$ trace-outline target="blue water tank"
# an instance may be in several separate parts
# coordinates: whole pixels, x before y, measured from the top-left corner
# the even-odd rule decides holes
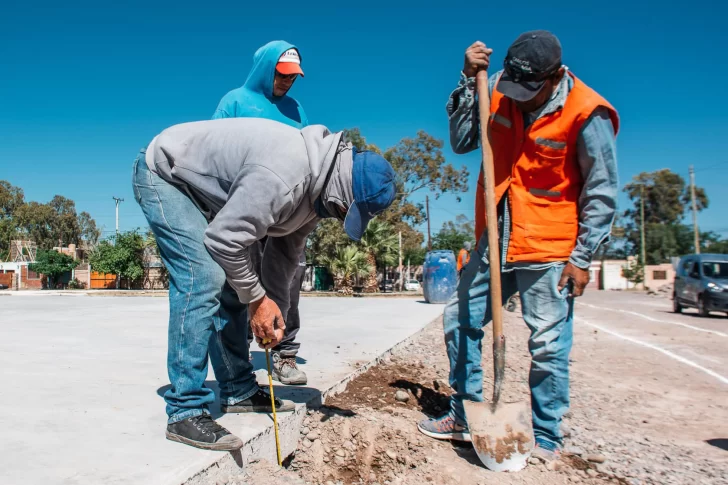
[[[456,290],[457,284],[456,257],[452,250],[437,250],[435,251],[430,251],[426,253],[423,268],[423,289],[425,300],[429,303],[446,303]]]

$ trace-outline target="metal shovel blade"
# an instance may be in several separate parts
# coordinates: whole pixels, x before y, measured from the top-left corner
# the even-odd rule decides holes
[[[525,468],[534,446],[534,439],[530,404],[524,402],[508,403],[499,403],[494,410],[490,403],[469,401],[465,400],[463,404],[473,445],[481,461],[488,469],[498,472],[516,472]]]

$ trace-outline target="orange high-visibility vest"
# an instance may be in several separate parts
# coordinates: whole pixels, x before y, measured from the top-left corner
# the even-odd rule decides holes
[[[578,199],[582,190],[583,182],[577,159],[577,139],[582,127],[596,108],[602,106],[607,108],[617,135],[619,121],[617,112],[607,101],[569,72],[574,82],[562,110],[539,118],[525,131],[523,117],[514,102],[494,89],[492,95],[489,125],[491,146],[493,151],[497,204],[508,191],[511,222],[511,232],[506,262],[547,262],[568,260],[577,240],[579,216]],[[476,241],[481,237],[486,225],[486,218],[484,191],[484,177],[481,169],[476,196]]]
[[[466,249],[462,248],[459,252],[457,259],[457,270],[458,272],[469,262],[470,258],[470,254]]]

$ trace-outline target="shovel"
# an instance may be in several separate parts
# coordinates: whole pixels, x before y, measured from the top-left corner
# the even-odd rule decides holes
[[[503,311],[501,285],[501,272],[498,237],[493,155],[489,140],[489,128],[490,102],[487,71],[482,70],[477,73],[477,88],[479,103],[482,155],[485,184],[485,195],[488,239],[488,253],[490,269],[490,288],[493,336],[494,387],[492,403],[464,401],[464,407],[473,445],[480,459],[488,469],[499,472],[508,471],[519,471],[525,467],[534,445],[534,439],[530,404],[528,402],[500,403],[500,397],[505,368],[505,337],[503,333]]]

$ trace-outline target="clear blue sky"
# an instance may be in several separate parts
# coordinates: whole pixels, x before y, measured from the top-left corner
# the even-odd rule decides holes
[[[723,92],[728,74],[728,39],[723,28],[728,9],[725,2],[695,0],[689,3],[629,1],[595,2],[437,2],[438,7],[426,8],[424,2],[115,2],[11,2],[4,7],[0,22],[0,178],[22,187],[28,200],[48,201],[57,193],[75,200],[79,211],[86,210],[108,231],[114,229],[114,196],[125,198],[120,210],[121,229],[145,226],[145,220],[133,198],[130,183],[132,162],[138,150],[162,129],[177,123],[210,118],[221,96],[244,82],[255,49],[272,39],[285,39],[300,46],[306,78],[298,80],[290,93],[303,104],[311,121],[335,130],[358,126],[369,141],[386,148],[422,129],[447,141],[446,99],[457,82],[465,48],[477,39],[494,48],[493,67],[500,66],[507,47],[523,30],[550,29],[562,40],[564,64],[613,103],[621,115],[622,125],[618,141],[620,181],[622,185],[638,172],[669,168],[687,177],[689,164],[695,164],[697,183],[707,190],[711,207],[699,217],[701,230],[715,230],[728,238],[728,136],[728,96]],[[473,191],[480,161],[479,152],[457,157],[446,147],[448,161],[471,168],[471,190],[460,203],[448,196],[432,203],[433,232],[457,214],[473,215]],[[628,203],[622,195],[620,210]]]

